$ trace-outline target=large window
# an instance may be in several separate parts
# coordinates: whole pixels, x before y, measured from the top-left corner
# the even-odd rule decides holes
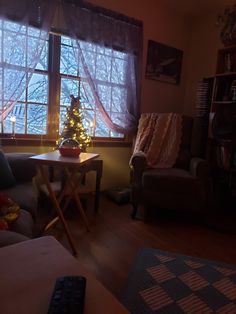
[[[33,65],[33,50],[37,49],[40,31],[34,28],[22,26],[15,23],[0,20],[0,69],[1,81],[0,108],[2,112],[6,103],[15,103],[1,124],[1,134],[8,134],[12,132],[12,117],[16,117],[15,134],[54,137],[56,129],[62,130],[66,109],[70,104],[70,95],[81,96],[81,106],[83,110],[84,125],[91,136],[100,137],[122,138],[123,135],[113,131],[106,126],[95,104],[94,98],[82,67],[79,61],[77,43],[66,36],[62,36],[57,40],[53,40],[54,35],[50,35],[42,48],[41,46],[40,58],[37,65]],[[94,44],[81,41],[80,45],[82,48],[84,57],[88,59],[89,70],[94,79],[97,91],[104,107],[114,121],[121,122],[128,93],[126,83],[127,62],[128,54]],[[55,62],[55,51],[58,51],[59,62]],[[21,81],[21,89],[16,92],[16,86]],[[50,127],[50,122],[54,120],[54,125]]]
[[[0,69],[1,81],[1,92],[0,96],[1,112],[5,109],[6,104],[14,103],[13,107],[2,122],[1,127],[2,133],[12,133],[12,125],[11,118],[13,115],[16,119],[15,132],[21,134],[47,134],[48,91],[49,89],[48,64],[48,41],[40,47],[40,36],[42,32],[34,28],[30,27],[22,26],[16,23],[0,20],[0,56],[1,64]],[[35,66],[35,58],[35,50],[40,49],[42,49],[39,60]]]

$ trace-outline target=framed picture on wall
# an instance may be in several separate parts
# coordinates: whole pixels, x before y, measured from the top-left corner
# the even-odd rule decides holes
[[[148,41],[148,46],[147,59],[145,76],[147,79],[151,79],[176,84],[180,84],[181,71],[183,55],[183,51],[151,40]]]

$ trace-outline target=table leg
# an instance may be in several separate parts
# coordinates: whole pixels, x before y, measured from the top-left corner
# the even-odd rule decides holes
[[[72,250],[74,256],[76,256],[77,253],[75,247],[67,224],[61,209],[54,192],[51,187],[50,183],[44,169],[43,165],[39,165],[39,169],[43,179],[46,185],[51,199],[55,207],[57,213],[63,225],[67,238]]]
[[[100,189],[101,177],[97,172],[96,178],[96,182],[95,197],[95,203],[94,208],[95,212],[98,212],[99,205],[100,195]]]
[[[76,185],[75,178],[77,174],[76,172],[75,172],[71,174],[71,173],[67,167],[65,167],[65,171],[67,176],[67,179],[70,178],[70,180],[67,180],[67,185],[68,183],[71,187],[71,192],[76,202],[77,208],[79,211],[86,226],[87,230],[87,231],[91,231],[90,230],[87,218],[83,208],[78,194],[79,194],[79,189]]]

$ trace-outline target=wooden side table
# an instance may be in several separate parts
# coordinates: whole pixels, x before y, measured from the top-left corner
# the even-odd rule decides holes
[[[45,154],[37,155],[30,158],[36,162],[47,189],[52,202],[55,208],[57,215],[45,228],[45,230],[52,226],[59,220],[61,221],[71,248],[74,255],[77,253],[73,241],[69,228],[63,214],[69,203],[72,198],[75,200],[77,208],[85,224],[88,231],[89,231],[89,226],[86,215],[82,206],[79,195],[79,187],[80,187],[77,183],[77,171],[88,168],[91,161],[99,156],[98,154],[86,153],[81,153],[79,157],[75,158],[64,157],[60,155],[59,151],[54,151]],[[64,171],[65,175],[65,182],[58,196],[53,188],[45,170],[45,165],[50,166],[60,167]],[[65,200],[65,201],[62,208],[62,201]]]
[[[86,176],[88,172],[94,171],[96,172],[95,193],[94,212],[98,212],[99,208],[100,196],[100,191],[101,181],[103,170],[103,160],[99,159],[93,159],[87,165],[81,166],[78,170],[78,172],[82,175],[81,181],[84,186],[86,183]],[[62,188],[62,184],[63,185],[61,181],[55,181],[54,167],[50,165],[49,169],[49,173],[50,181],[54,187],[54,192],[55,192],[59,193]],[[48,196],[48,191],[49,190],[45,189],[45,185],[44,185],[39,188]],[[81,190],[81,194],[83,194],[83,187]],[[88,192],[87,189],[86,192]],[[62,176],[63,177],[63,173]]]

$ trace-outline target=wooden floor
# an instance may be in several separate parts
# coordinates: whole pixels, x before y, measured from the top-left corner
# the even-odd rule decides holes
[[[87,232],[85,227],[80,221],[79,217],[72,211],[67,214],[67,219],[78,249],[78,254],[77,259],[99,279],[116,297],[120,296],[134,259],[141,247],[151,247],[173,252],[236,264],[236,233],[232,231],[232,227],[228,233],[226,228],[222,230],[216,229],[211,225],[201,222],[205,219],[185,219],[184,215],[181,215],[177,218],[172,216],[166,217],[161,217],[146,221],[142,219],[132,220],[130,217],[131,208],[129,204],[120,206],[102,196],[99,213],[94,213],[93,210],[92,198],[88,203],[87,213],[89,220],[91,231]],[[53,231],[63,245],[69,250],[69,245],[57,226],[57,232]],[[235,221],[235,230],[236,232],[236,219]]]

